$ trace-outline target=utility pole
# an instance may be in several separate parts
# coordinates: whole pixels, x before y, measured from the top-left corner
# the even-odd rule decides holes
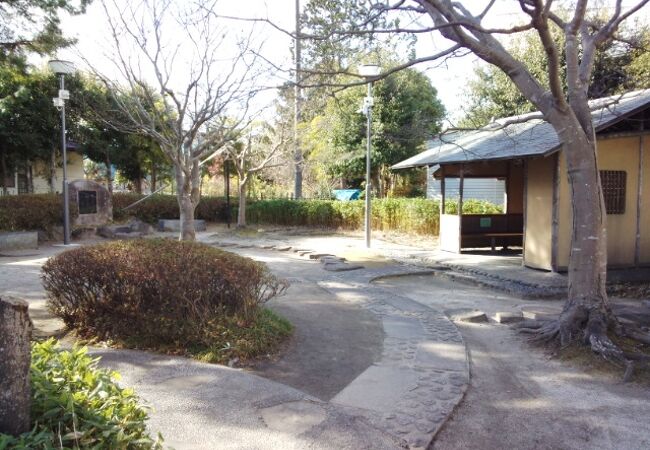
[[[294,104],[294,167],[295,171],[294,178],[294,199],[302,199],[303,160],[303,155],[301,149],[299,131],[299,126],[301,119],[301,45],[300,14],[300,0],[295,0],[295,29],[294,52],[295,63]]]

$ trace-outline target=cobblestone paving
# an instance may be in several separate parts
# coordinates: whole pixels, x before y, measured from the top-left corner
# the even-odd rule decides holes
[[[352,302],[371,311],[383,321],[385,335],[382,357],[333,398],[331,402],[350,414],[361,416],[374,426],[405,440],[410,448],[426,448],[457,405],[462,399],[469,382],[469,365],[465,344],[459,332],[444,314],[405,297],[398,296],[369,282],[382,277],[428,273],[433,270],[399,264],[392,264],[378,268],[328,273],[317,284],[343,300]],[[210,241],[211,245],[239,248],[254,248],[287,252],[292,251],[307,259],[313,252],[303,248],[292,250],[288,244],[269,243],[241,244],[230,242]],[[345,264],[344,260],[336,264]]]

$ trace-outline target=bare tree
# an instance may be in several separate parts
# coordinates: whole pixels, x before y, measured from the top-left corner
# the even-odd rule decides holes
[[[588,89],[592,80],[595,52],[611,39],[618,39],[617,30],[621,24],[643,8],[650,0],[638,0],[624,7],[622,0],[602,1],[590,6],[588,0],[576,0],[570,3],[550,0],[520,0],[513,2],[520,10],[520,22],[511,26],[491,26],[486,24],[504,22],[492,16],[497,13],[496,0],[480,2],[441,0],[369,0],[360,4],[350,0],[354,16],[327,26],[327,20],[319,20],[320,28],[315,32],[301,31],[301,40],[335,41],[362,36],[401,33],[416,35],[440,34],[448,45],[432,54],[420,56],[383,72],[377,79],[416,64],[427,63],[443,64],[449,58],[470,53],[505,72],[519,90],[540,112],[542,117],[552,125],[562,143],[568,171],[572,197],[573,222],[569,272],[568,298],[558,320],[525,323],[523,330],[532,333],[539,340],[564,346],[577,341],[583,342],[608,360],[625,365],[628,377],[636,361],[648,361],[647,357],[622,351],[609,337],[612,332],[649,343],[650,335],[640,330],[622,326],[612,313],[606,294],[606,277],[607,257],[605,208],[596,155],[596,135],[588,102]],[[517,39],[523,33],[533,33],[543,45],[548,70],[543,79],[537,77],[504,46],[502,37]],[[362,80],[345,83],[339,81],[310,84],[309,80],[324,75],[303,68],[302,87],[348,86],[367,82]],[[552,36],[552,30],[563,34],[564,48],[560,48]],[[332,74],[355,76],[352,70],[343,67]],[[236,18],[238,20],[271,22],[265,18]],[[322,2],[323,19],[327,17],[327,2]],[[270,23],[276,29],[293,37],[292,33]],[[562,79],[563,69],[566,73],[566,89]]]
[[[252,126],[242,133],[241,139],[226,146],[224,150],[224,157],[232,162],[237,172],[238,178],[238,196],[239,202],[237,226],[241,228],[246,226],[247,187],[252,177],[261,172],[285,164],[277,160],[281,151],[287,146],[285,128],[273,129],[267,123],[257,126]]]
[[[181,224],[180,239],[191,240],[195,239],[194,214],[200,199],[200,161],[210,155],[218,152],[238,137],[239,130],[248,123],[251,102],[256,92],[252,87],[259,72],[256,65],[259,48],[253,48],[252,30],[248,35],[235,39],[232,32],[220,23],[213,13],[215,2],[210,0],[196,0],[186,4],[169,0],[143,0],[137,3],[125,2],[119,5],[117,0],[104,0],[103,4],[111,31],[113,51],[109,56],[122,77],[118,81],[99,75],[112,93],[122,119],[113,125],[121,130],[149,136],[159,144],[163,152],[173,166]]]

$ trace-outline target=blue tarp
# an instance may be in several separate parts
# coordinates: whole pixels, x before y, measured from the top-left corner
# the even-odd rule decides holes
[[[361,189],[339,189],[337,190],[333,190],[333,193],[336,199],[342,201],[355,200],[359,199],[361,193]]]

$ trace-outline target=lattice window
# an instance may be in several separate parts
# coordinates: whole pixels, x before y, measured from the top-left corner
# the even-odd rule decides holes
[[[626,171],[618,171],[604,170],[599,173],[600,175],[606,210],[607,214],[625,214],[626,187]]]

